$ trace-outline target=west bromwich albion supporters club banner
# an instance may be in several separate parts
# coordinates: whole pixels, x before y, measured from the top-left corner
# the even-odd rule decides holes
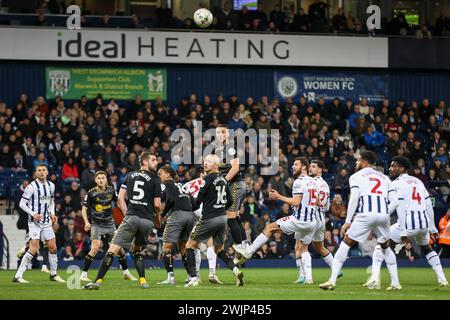
[[[128,68],[96,68],[88,67],[84,68],[80,67],[69,68],[59,67],[46,67],[46,98],[52,98],[59,96],[66,99],[78,99],[85,94],[89,98],[94,98],[100,93],[106,98],[114,98],[120,100],[129,100],[134,99],[137,94],[141,95],[144,100],[154,99],[160,96],[164,101],[167,97],[167,74],[166,69]]]
[[[358,73],[352,73],[348,72],[342,73],[317,72],[313,73],[292,73],[274,72],[274,88],[275,96],[283,101],[290,97],[296,102],[302,95],[308,101],[316,101],[320,98],[324,98],[327,103],[336,97],[342,100],[351,99],[355,102],[364,96],[370,102],[374,103],[381,102],[388,94],[388,76],[379,74],[377,75]]]

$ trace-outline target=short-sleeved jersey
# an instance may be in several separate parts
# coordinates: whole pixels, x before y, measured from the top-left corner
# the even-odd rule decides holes
[[[395,197],[399,204],[397,207],[397,214],[404,214],[405,218],[405,225],[401,228],[408,230],[423,229],[429,227],[426,202],[429,198],[429,194],[421,180],[407,174],[402,174],[392,182],[389,188],[389,200],[391,201]]]
[[[352,175],[349,180],[351,192],[356,192],[358,197],[358,205],[355,213],[381,213],[388,214],[388,192],[391,181],[386,175],[370,167],[366,168],[362,169]]]
[[[328,183],[320,176],[318,176],[314,178],[319,189],[318,213],[318,217],[321,222],[324,218],[324,214],[329,210],[330,206],[330,189]]]
[[[205,183],[200,189],[196,202],[198,206],[203,202],[202,219],[204,220],[213,218],[222,215],[226,215],[226,211],[232,204],[232,196],[229,188],[227,182],[223,176],[219,173],[214,172],[206,175],[204,179]]]
[[[163,217],[168,214],[170,214],[175,211],[193,211],[193,199],[186,188],[184,188],[182,184],[171,181],[168,181],[161,184],[162,195],[162,199],[165,203],[164,210],[162,214]]]
[[[29,184],[25,189],[21,199],[27,200],[27,205],[35,214],[38,213],[42,215],[41,219],[38,223],[43,226],[52,224],[51,222],[50,215],[55,214],[54,207],[55,185],[51,182],[47,180],[43,183],[40,182],[36,179]],[[33,222],[33,218],[31,216],[29,222]]]
[[[117,202],[117,197],[116,192],[112,186],[107,186],[105,190],[101,190],[100,188],[96,187],[89,190],[85,196],[82,205],[88,209],[88,215],[92,222],[101,226],[109,226],[114,225],[112,206],[112,202]]]
[[[133,215],[153,221],[155,213],[154,202],[154,198],[161,198],[161,183],[159,178],[154,172],[143,170],[139,170],[130,173],[126,176],[120,188],[127,190],[127,215]]]
[[[293,207],[293,216],[297,219],[301,221],[308,222],[312,222],[316,221],[316,215],[319,203],[319,188],[314,179],[308,176],[299,176],[294,182],[292,190],[292,196],[298,195],[302,195],[302,199],[299,207]]]
[[[237,150],[235,147],[235,143],[234,142],[230,142],[222,147],[216,148],[215,153],[219,158],[220,160],[219,172],[225,177],[231,169],[232,168],[231,164],[231,160],[236,158],[238,157]],[[239,181],[242,179],[241,173],[240,171],[227,183],[231,183]]]

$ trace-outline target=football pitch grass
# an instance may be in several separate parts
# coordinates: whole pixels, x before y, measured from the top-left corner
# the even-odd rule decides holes
[[[403,290],[399,291],[385,291],[389,283],[389,277],[386,269],[382,268],[382,290],[369,290],[361,286],[367,279],[368,275],[365,268],[343,268],[344,276],[339,279],[335,291],[324,291],[319,288],[319,284],[326,281],[331,271],[325,268],[318,268],[313,270],[314,284],[310,285],[292,284],[298,275],[295,268],[279,268],[263,269],[252,268],[243,270],[245,287],[236,287],[234,278],[231,272],[225,269],[219,269],[217,273],[224,285],[212,285],[207,281],[208,270],[201,270],[202,284],[195,288],[184,288],[184,282],[186,275],[184,269],[175,269],[176,286],[166,286],[156,285],[157,282],[166,278],[165,270],[146,270],[146,275],[150,285],[150,289],[144,290],[140,289],[136,281],[123,280],[121,270],[112,270],[108,273],[103,285],[99,290],[95,291],[76,289],[68,289],[67,285],[49,281],[49,275],[36,270],[26,272],[24,277],[30,284],[20,284],[11,282],[15,271],[0,271],[0,299],[15,300],[27,299],[38,300],[130,300],[150,299],[171,300],[275,300],[279,299],[296,300],[318,300],[333,299],[356,300],[450,300],[450,288],[439,288],[434,272],[429,268],[399,268],[399,275]],[[64,280],[71,276],[61,269],[59,273]],[[91,279],[95,277],[97,270],[91,270],[88,275]],[[445,269],[446,275],[450,279],[450,269]],[[137,273],[132,270],[133,275]]]

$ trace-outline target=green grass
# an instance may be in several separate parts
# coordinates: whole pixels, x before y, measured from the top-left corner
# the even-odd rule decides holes
[[[95,299],[190,299],[194,300],[227,299],[266,299],[270,300],[281,299],[296,299],[300,300],[315,299],[325,299],[372,300],[376,299],[405,300],[415,299],[422,300],[433,300],[450,299],[450,288],[438,288],[435,275],[431,268],[407,268],[399,269],[399,276],[404,290],[393,292],[385,292],[389,279],[386,269],[382,268],[382,290],[368,290],[362,287],[367,278],[366,268],[344,268],[344,277],[339,280],[336,290],[331,292],[325,292],[318,288],[319,284],[327,280],[329,276],[329,269],[319,268],[313,270],[315,283],[311,285],[298,285],[291,283],[296,279],[297,273],[295,269],[244,269],[245,287],[236,287],[233,276],[229,270],[219,269],[218,274],[224,285],[212,285],[207,282],[207,270],[202,271],[203,282],[199,288],[184,288],[185,271],[181,269],[175,269],[177,286],[157,286],[155,283],[166,278],[165,270],[147,270],[146,274],[151,288],[147,290],[140,289],[136,282],[122,280],[120,270],[112,270],[108,273],[103,286],[98,291],[76,290],[69,290],[66,285],[49,281],[48,274],[33,270],[25,273],[24,278],[31,282],[27,284],[11,283],[14,271],[0,271],[0,299],[18,300],[23,299],[55,299],[59,300],[68,299],[72,300]],[[61,270],[60,275],[66,280],[70,275]],[[90,270],[89,277],[94,278],[97,270]],[[450,278],[449,269],[445,275]]]

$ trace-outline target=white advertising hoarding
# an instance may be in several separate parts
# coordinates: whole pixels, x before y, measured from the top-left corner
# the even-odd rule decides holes
[[[193,32],[125,30],[118,29],[102,30],[95,29],[71,30],[60,28],[0,28],[0,59],[7,60],[79,61],[90,61],[154,63],[231,64],[235,65],[310,66],[388,68],[388,38],[322,36],[277,34]]]

